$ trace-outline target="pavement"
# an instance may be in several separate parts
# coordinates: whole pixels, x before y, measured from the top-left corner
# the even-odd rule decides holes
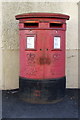
[[[2,91],[0,91],[0,120],[2,117]]]
[[[79,102],[78,96],[79,92],[77,89],[67,89],[66,92],[66,94],[62,101],[58,102],[54,104],[32,104],[24,101],[19,98],[19,94],[20,94],[18,90],[12,91],[2,91],[2,118],[78,118],[80,117],[79,110],[79,106],[78,102]]]

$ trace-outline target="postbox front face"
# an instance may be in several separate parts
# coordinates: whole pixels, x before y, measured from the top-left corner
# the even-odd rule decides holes
[[[49,79],[60,78],[65,76],[65,40],[66,22],[66,18],[67,20],[69,16],[59,16],[58,14],[58,16],[51,18],[52,17],[48,18],[47,16],[45,17],[34,17],[30,16],[22,18],[21,19],[17,17],[18,18],[20,22],[19,21],[20,37],[20,76],[24,78],[33,79],[42,80]]]

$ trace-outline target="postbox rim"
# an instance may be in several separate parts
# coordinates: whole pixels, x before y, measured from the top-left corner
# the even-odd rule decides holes
[[[16,15],[15,17],[17,20],[27,18],[51,18],[64,19],[69,20],[70,16],[64,14],[58,13],[24,13],[22,14]]]

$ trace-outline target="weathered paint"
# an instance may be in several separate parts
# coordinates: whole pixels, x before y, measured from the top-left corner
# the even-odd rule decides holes
[[[41,80],[45,79],[49,79],[60,78],[65,76],[65,38],[66,24],[66,20],[70,19],[69,18],[69,16],[61,14],[45,13],[29,13],[27,14],[17,15],[16,18],[17,19],[19,20],[20,38],[20,77],[31,79],[39,79]],[[26,40],[28,36],[30,37],[34,36],[35,38],[35,48],[33,49],[26,49]],[[60,37],[60,49],[55,49],[53,48],[54,44],[54,37]],[[36,27],[36,22],[38,23]],[[26,22],[26,26],[25,24]]]

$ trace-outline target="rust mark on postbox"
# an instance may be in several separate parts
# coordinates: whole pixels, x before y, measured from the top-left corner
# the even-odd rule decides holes
[[[44,57],[40,57],[39,60],[39,62],[41,65],[46,64],[50,64],[51,62],[52,61],[48,58]]]

